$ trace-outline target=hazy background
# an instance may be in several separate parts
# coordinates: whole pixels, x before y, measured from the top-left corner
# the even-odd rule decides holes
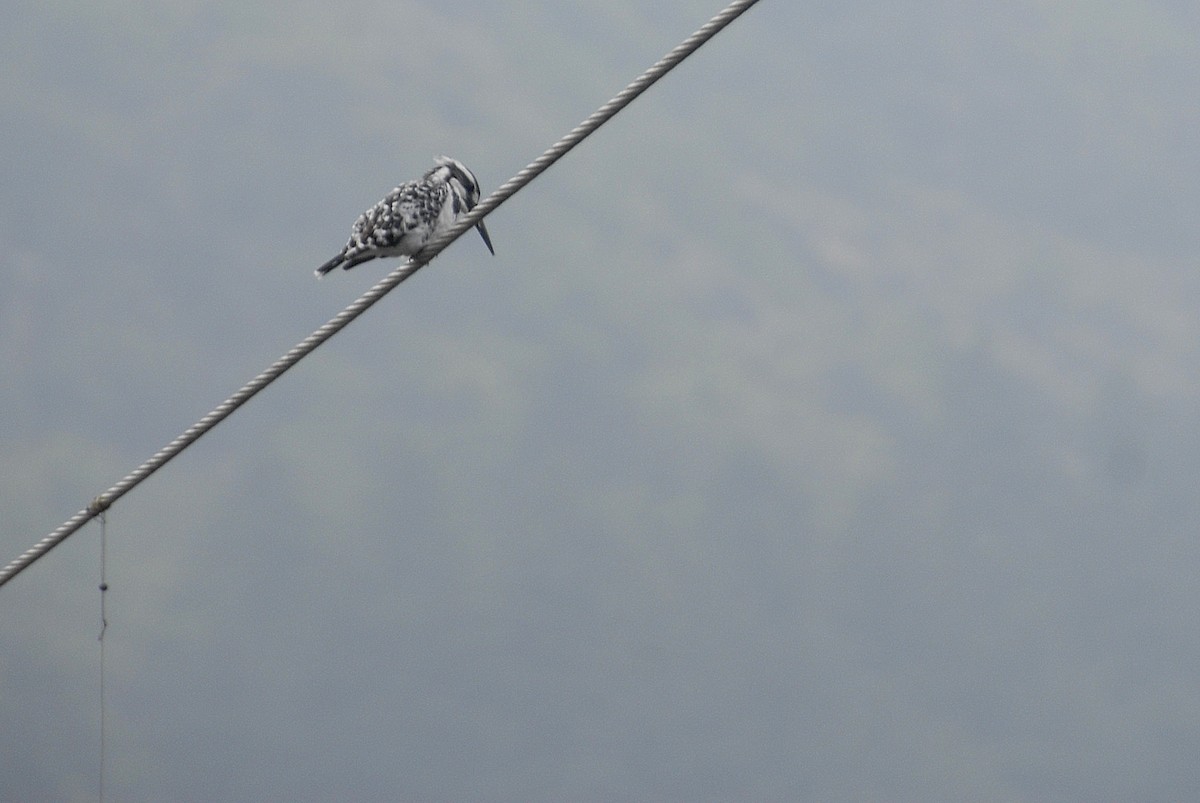
[[[111,801],[240,800],[806,799],[1181,800],[1200,795],[1200,271],[1200,12],[1193,2],[791,2],[766,0],[488,219],[496,257],[472,233],[111,510],[108,529],[107,790]],[[0,562],[13,559],[238,388],[395,266],[377,262],[316,282],[311,271],[343,245],[356,214],[443,152],[463,160],[493,190],[720,9],[721,2],[57,2],[17,0],[0,5]],[[10,800],[94,800],[99,770],[99,526],[92,523],[0,590],[0,791]]]

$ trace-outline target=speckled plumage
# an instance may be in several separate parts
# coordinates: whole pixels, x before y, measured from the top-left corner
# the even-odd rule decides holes
[[[338,266],[348,270],[357,265],[376,258],[415,254],[435,235],[451,225],[458,217],[474,208],[481,196],[475,175],[460,162],[443,156],[435,159],[435,166],[420,179],[403,183],[355,220],[349,240],[341,252],[316,270],[318,279]],[[494,253],[487,230],[481,220],[476,226],[490,252]]]

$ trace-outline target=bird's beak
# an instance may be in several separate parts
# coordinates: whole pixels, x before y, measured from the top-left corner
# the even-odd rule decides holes
[[[483,221],[481,219],[476,225],[477,229],[484,241],[489,251],[494,256],[495,254],[489,235]]]

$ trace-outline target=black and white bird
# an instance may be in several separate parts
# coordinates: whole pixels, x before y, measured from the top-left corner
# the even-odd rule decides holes
[[[403,183],[355,220],[349,240],[342,251],[315,271],[317,279],[339,267],[348,270],[359,264],[376,258],[415,254],[432,238],[448,228],[463,214],[470,211],[480,200],[479,184],[473,173],[462,162],[441,155],[435,159],[435,166],[420,179]],[[489,251],[495,255],[485,224],[481,220],[475,225]]]

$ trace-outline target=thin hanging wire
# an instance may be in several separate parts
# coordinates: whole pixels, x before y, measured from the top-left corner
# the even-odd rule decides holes
[[[0,570],[0,587],[102,512],[201,437],[263,389],[437,256],[451,243],[561,158],[759,0],[736,0],[672,50],[619,93],[460,219],[446,233],[427,244],[407,262],[399,266],[328,322],[319,328],[213,410],[157,452],[141,465],[17,558]]]
[[[106,610],[106,593],[108,589],[106,574],[107,548],[106,544],[107,516],[106,511],[101,511],[98,515],[100,526],[100,571],[101,579],[99,587],[100,595],[100,611],[101,627],[98,639],[102,646],[108,624]]]
[[[101,511],[98,515],[100,526],[100,614],[101,626],[98,639],[100,643],[99,656],[100,665],[99,672],[100,699],[99,772],[99,800],[103,803],[105,796],[106,740],[106,718],[107,720],[105,670],[106,666],[105,643],[104,639],[108,624],[106,608],[106,595],[108,588],[106,568],[107,558],[107,511]]]

